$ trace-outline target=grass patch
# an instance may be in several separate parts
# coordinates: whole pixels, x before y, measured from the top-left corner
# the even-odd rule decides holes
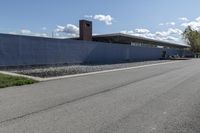
[[[0,75],[0,88],[2,88],[14,86],[18,86],[30,84],[36,83],[37,81],[30,79],[22,77],[12,76],[1,74]]]

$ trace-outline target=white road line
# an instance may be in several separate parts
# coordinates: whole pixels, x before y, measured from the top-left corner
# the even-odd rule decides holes
[[[47,81],[56,80],[60,79],[71,78],[85,76],[93,75],[98,74],[113,72],[128,70],[133,69],[143,68],[148,67],[161,65],[170,64],[181,62],[182,61],[172,61],[170,62],[160,63],[145,65],[132,67],[122,68],[114,69],[110,70],[106,70],[94,72],[85,73],[72,75],[61,76],[57,77],[46,78],[42,78],[30,76],[19,74],[9,72],[1,71],[0,72],[0,73],[9,75],[14,76],[18,76],[28,78],[42,82]]]

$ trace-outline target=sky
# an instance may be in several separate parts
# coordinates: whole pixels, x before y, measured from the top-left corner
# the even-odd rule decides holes
[[[183,43],[182,33],[187,26],[192,26],[195,30],[200,30],[200,7],[199,9],[200,1],[198,0],[128,0],[60,0],[0,0],[0,33],[20,34],[27,35],[64,38],[67,37],[79,37],[79,19],[85,19],[93,21],[93,34],[96,35],[100,34],[121,33],[145,37],[159,40]]]

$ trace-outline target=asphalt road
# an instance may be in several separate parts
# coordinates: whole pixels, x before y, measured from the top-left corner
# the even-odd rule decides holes
[[[13,87],[0,90],[0,133],[200,133],[200,60],[190,60],[188,61],[184,61],[167,64],[118,71],[91,75],[43,82],[29,86],[17,87]]]

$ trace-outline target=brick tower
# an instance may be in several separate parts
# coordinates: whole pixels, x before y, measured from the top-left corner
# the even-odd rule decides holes
[[[79,22],[80,36],[80,40],[91,41],[92,41],[92,22],[87,20],[80,20]]]

